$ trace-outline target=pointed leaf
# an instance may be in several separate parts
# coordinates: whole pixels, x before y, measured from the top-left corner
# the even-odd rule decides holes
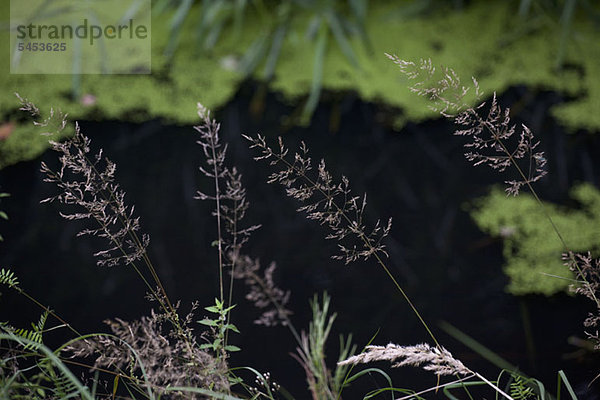
[[[229,312],[231,310],[237,306],[235,305],[233,305],[229,307],[222,311],[225,313]]]
[[[274,73],[277,61],[278,60],[283,41],[285,37],[287,29],[287,26],[282,24],[278,27],[273,35],[271,45],[265,64],[263,75],[263,79],[268,80],[272,78]]]
[[[559,379],[559,393],[556,394],[560,397],[560,382],[564,383],[566,389],[573,400],[577,400],[577,397],[567,378],[567,377],[563,370],[559,370],[561,371],[558,371]]]
[[[344,31],[339,19],[335,13],[329,12],[327,15],[327,21],[330,28],[341,50],[345,57],[346,57],[353,67],[358,68],[359,66],[358,61],[347,37]]]
[[[305,125],[309,124],[313,113],[318,103],[322,87],[323,66],[327,44],[328,33],[324,26],[321,26],[315,50],[313,65],[313,79],[311,84],[311,88],[309,96],[304,106],[301,117],[301,124]]]
[[[112,394],[114,400],[116,394],[119,382],[119,377],[121,376],[117,374],[114,379],[113,384],[113,389]]]

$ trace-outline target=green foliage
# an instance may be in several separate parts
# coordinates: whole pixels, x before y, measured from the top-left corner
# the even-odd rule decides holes
[[[571,198],[579,204],[579,208],[568,208],[546,203],[543,210],[533,197],[525,192],[516,197],[508,197],[501,189],[495,188],[485,197],[475,202],[471,215],[481,230],[489,234],[503,239],[504,271],[511,280],[506,290],[516,295],[535,293],[549,295],[566,290],[572,282],[573,276],[560,259],[564,250],[563,246],[547,219],[545,212],[552,216],[554,222],[572,251],[600,251],[600,192],[589,184],[575,185],[570,194]]]
[[[228,331],[240,333],[237,327],[231,323],[227,323],[229,312],[236,306],[234,305],[227,307],[223,306],[225,302],[215,298],[215,305],[206,307],[204,309],[216,315],[216,318],[206,318],[197,322],[213,329],[214,337],[213,342],[204,344],[199,347],[202,349],[210,349],[218,356],[222,355],[225,352],[231,352],[240,351],[239,347],[232,345],[226,344],[226,338]]]
[[[48,348],[36,337],[32,339],[21,335],[17,335],[4,325],[0,329],[0,341],[5,346],[17,345],[13,351],[9,346],[8,356],[3,357],[0,367],[0,398],[23,399],[38,399],[55,398],[59,399],[78,398],[93,400],[94,396],[90,392],[65,365],[56,354]],[[21,364],[34,363],[35,367],[35,373],[31,374],[32,368],[20,368]],[[33,328],[41,330],[45,321],[44,315]]]
[[[321,90],[356,90],[365,101],[378,101],[404,110],[396,119],[396,126],[401,127],[408,121],[421,121],[436,115],[427,109],[427,102],[397,88],[398,73],[388,66],[383,52],[396,52],[411,60],[432,54],[441,64],[450,65],[462,76],[477,75],[484,92],[502,91],[511,86],[520,85],[559,91],[574,97],[573,101],[557,105],[551,111],[569,130],[586,129],[594,131],[600,129],[600,113],[596,112],[600,91],[600,65],[595,56],[600,49],[600,41],[588,16],[575,13],[570,20],[569,40],[563,58],[570,68],[556,69],[557,49],[563,31],[554,24],[538,23],[534,24],[514,18],[515,6],[511,1],[474,1],[459,12],[454,12],[441,2],[428,12],[403,18],[393,13],[397,6],[396,2],[370,2],[368,14],[359,7],[333,13],[342,22],[334,23],[325,7],[319,17],[322,28],[311,20],[316,15],[310,8],[294,15],[293,22],[283,26],[276,12],[261,13],[248,5],[244,5],[242,23],[235,22],[237,2],[229,11],[220,10],[196,39],[203,2],[194,2],[189,11],[190,17],[176,24],[177,10],[167,9],[152,21],[152,75],[127,76],[119,75],[82,75],[78,93],[95,95],[96,103],[90,106],[71,95],[72,77],[61,75],[47,75],[41,85],[37,75],[10,75],[7,62],[0,65],[0,81],[4,89],[0,95],[1,119],[18,122],[11,136],[0,143],[0,168],[38,156],[48,145],[30,125],[20,123],[12,116],[16,106],[12,93],[16,91],[33,100],[43,99],[58,109],[68,110],[71,117],[77,119],[118,119],[130,121],[142,121],[154,118],[185,124],[194,123],[194,105],[200,92],[207,108],[218,108],[232,98],[246,72],[259,79],[270,79],[270,89],[280,92],[288,101],[307,100],[311,107]],[[199,53],[198,40],[205,43],[208,38],[218,36],[218,43],[207,52]],[[171,57],[164,54],[177,26],[178,47]],[[0,33],[0,51],[9,54],[8,30]],[[357,44],[368,32],[370,47]],[[0,5],[3,15],[9,15],[8,1]],[[219,2],[209,2],[210,7],[226,7]],[[335,33],[339,24],[345,36]],[[308,32],[313,40],[305,40]],[[258,55],[250,58],[250,50]],[[317,1],[308,3],[317,7]]]
[[[557,395],[557,400],[561,400],[561,389],[563,384],[568,393],[571,399],[572,400],[577,400],[577,397],[566,375],[563,370],[558,371]]]
[[[330,296],[325,292],[320,303],[317,295],[311,300],[312,315],[313,319],[309,326],[308,334],[302,331],[300,346],[296,357],[303,367],[307,376],[307,383],[314,399],[333,400],[339,398],[343,387],[356,377],[346,380],[350,365],[337,365],[333,373],[327,368],[325,346],[337,314],[329,314]],[[351,335],[346,338],[340,336],[340,352],[338,361],[344,360],[354,353],[357,348],[351,344]]]
[[[30,345],[30,344],[25,345],[25,349],[29,349],[33,346],[37,347],[39,345],[43,343],[43,334],[44,328],[49,312],[45,311],[40,317],[37,324],[31,323],[32,328],[31,330],[20,328],[14,330],[14,334],[28,340],[34,344]]]
[[[11,270],[2,268],[0,271],[0,284],[8,286],[10,288],[18,288],[19,284],[17,276]]]
[[[526,378],[518,374],[512,374],[514,379],[510,386],[510,395],[516,400],[526,400],[532,398],[538,398],[535,392],[529,383],[529,379]]]

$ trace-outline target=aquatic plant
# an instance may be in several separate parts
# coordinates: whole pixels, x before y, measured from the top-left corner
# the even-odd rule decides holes
[[[370,2],[364,18],[364,30],[370,39],[370,46],[363,46],[349,21],[360,27],[349,8],[337,13],[360,68],[356,68],[350,63],[330,30],[322,65],[321,88],[324,93],[353,91],[365,101],[383,103],[395,110],[388,115],[397,130],[411,121],[424,121],[435,116],[420,100],[391,84],[398,79],[395,71],[387,67],[385,58],[375,56],[391,49],[401,49],[405,58],[415,59],[424,54],[434,54],[436,58],[465,77],[485,70],[485,75],[477,75],[483,88],[494,88],[500,93],[517,85],[527,86],[533,92],[547,90],[558,93],[569,100],[552,106],[550,112],[568,132],[584,130],[594,133],[600,125],[600,116],[595,111],[600,93],[599,68],[595,55],[600,45],[593,23],[599,7],[591,2],[519,1],[530,10],[516,19],[517,4],[505,1],[465,2],[458,12],[446,1],[433,3],[429,0],[409,3],[420,3],[428,12],[424,14],[400,15],[394,11],[401,5],[394,2]],[[50,146],[29,123],[18,118],[12,92],[17,91],[31,98],[42,98],[56,108],[68,109],[70,117],[80,120],[117,120],[139,122],[158,118],[170,122],[193,125],[195,116],[194,108],[199,92],[206,107],[217,109],[233,98],[243,78],[237,69],[252,43],[264,37],[264,52],[252,77],[262,81],[271,59],[272,39],[279,35],[277,22],[276,7],[268,7],[265,19],[251,17],[256,1],[206,1],[206,7],[227,8],[226,4],[245,4],[246,16],[237,35],[235,21],[221,27],[219,43],[207,54],[198,55],[199,42],[196,38],[196,30],[208,12],[199,17],[203,2],[183,1],[158,1],[177,7],[194,2],[188,24],[183,24],[179,36],[179,46],[170,62],[163,54],[171,35],[171,21],[177,11],[168,6],[162,14],[155,9],[152,23],[154,76],[80,75],[80,97],[65,96],[73,82],[72,77],[64,75],[47,75],[43,86],[35,76],[9,74],[8,65],[0,65],[2,84],[7,89],[0,98],[3,122],[15,125],[10,136],[0,142],[0,168],[37,157]],[[293,123],[313,89],[314,63],[318,38],[303,40],[310,25],[310,12],[304,11],[285,36],[273,75],[258,92],[252,110],[261,110],[261,97],[267,89],[280,95],[297,109],[286,119]],[[565,49],[566,68],[556,69],[557,43],[563,27],[553,8],[575,3],[576,12],[571,16]],[[344,113],[336,96],[325,96],[334,100],[330,129],[335,132]],[[0,48],[7,55],[10,51],[9,30],[3,30]],[[96,97],[94,105],[84,102],[86,94]],[[4,2],[2,16],[9,16],[8,2]],[[222,9],[215,18],[214,29],[218,29]],[[72,135],[74,130],[68,126],[63,135]],[[470,47],[464,48],[464,37],[469,37]],[[214,36],[205,29],[202,37]],[[488,21],[481,30],[481,21]]]

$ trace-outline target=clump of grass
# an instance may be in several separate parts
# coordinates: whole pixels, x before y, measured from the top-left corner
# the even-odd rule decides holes
[[[131,398],[165,396],[172,398],[213,398],[234,399],[232,386],[237,385],[252,398],[262,397],[274,399],[279,386],[268,376],[248,367],[259,383],[256,388],[247,384],[228,367],[229,353],[240,349],[228,343],[228,334],[240,331],[230,322],[234,279],[242,279],[249,287],[247,298],[263,312],[255,323],[270,326],[280,324],[288,327],[298,343],[298,359],[306,368],[309,389],[319,400],[325,392],[330,399],[339,398],[347,368],[335,366],[333,371],[325,363],[325,345],[335,317],[328,317],[329,298],[325,295],[322,307],[313,302],[314,320],[307,333],[297,331],[290,319],[291,311],[286,308],[291,293],[278,288],[274,278],[275,262],[263,269],[257,260],[244,254],[241,249],[257,226],[243,227],[243,221],[248,205],[240,173],[226,163],[226,145],[220,142],[219,125],[200,104],[197,109],[202,123],[196,128],[205,163],[199,170],[215,184],[212,192],[198,190],[195,198],[215,202],[214,216],[217,224],[217,249],[219,274],[218,297],[213,305],[204,308],[215,317],[205,317],[195,329],[194,313],[199,305],[194,302],[191,312],[185,316],[180,315],[179,304],[171,302],[147,253],[150,238],[141,232],[140,218],[134,215],[134,207],[126,204],[124,192],[115,181],[116,165],[104,156],[101,150],[94,154],[91,149],[91,143],[76,123],[75,135],[63,142],[51,142],[53,149],[59,153],[59,166],[56,170],[42,162],[45,181],[54,184],[60,193],[41,202],[59,202],[69,208],[60,214],[68,220],[87,220],[91,224],[78,235],[93,235],[104,239],[108,247],[95,253],[98,266],[131,268],[144,282],[148,290],[147,298],[158,305],[158,309],[136,321],[112,320],[106,322],[113,333],[82,335],[52,311],[23,290],[14,272],[4,268],[0,273],[0,284],[19,292],[44,310],[43,319],[30,330],[16,329],[7,324],[0,326],[5,335],[18,345],[5,356],[0,370],[2,378],[10,370],[13,378],[0,384],[0,389],[12,396],[28,396],[38,393],[53,393],[59,397],[110,398],[124,390]],[[113,390],[100,393],[95,389],[104,382],[97,374],[86,378],[94,389],[90,392],[79,380],[69,381],[70,375],[53,373],[53,380],[33,379],[38,368],[55,371],[70,363],[113,377]],[[42,332],[48,315],[56,318],[62,324],[48,329],[69,328],[75,337],[56,351],[56,359],[51,359],[47,365],[38,361],[44,354]],[[35,124],[44,127],[54,126],[57,133],[67,126],[66,115],[52,110],[48,119]],[[21,97],[22,110],[30,113],[36,119],[40,119],[40,110],[32,103]],[[351,343],[348,337],[344,342],[340,359],[350,356]],[[230,275],[228,293],[226,287],[226,272]],[[53,131],[45,132],[51,139]]]

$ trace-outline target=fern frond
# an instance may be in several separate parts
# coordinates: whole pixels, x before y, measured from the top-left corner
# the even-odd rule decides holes
[[[9,269],[5,269],[3,267],[0,271],[0,284],[8,286],[10,288],[14,288],[18,289],[19,282],[17,276]]]
[[[13,333],[18,336],[26,339],[39,345],[42,341],[42,337],[41,333],[34,330],[30,330],[21,328],[17,329],[15,329]],[[27,349],[33,349],[37,346],[29,344],[28,344],[24,346]]]
[[[36,349],[39,345],[43,343],[43,336],[42,338],[44,328],[49,312],[45,311],[40,317],[40,318],[36,324],[32,323],[31,322],[32,330],[24,329],[20,328],[13,331],[14,334],[30,341],[31,343],[24,345],[24,349]]]
[[[49,377],[53,384],[56,397],[60,399],[73,398],[77,398],[78,392],[78,388],[76,384],[68,377],[59,371],[56,371],[54,367],[50,363]]]
[[[536,398],[537,396],[535,392],[531,386],[529,386],[529,380],[517,374],[513,374],[514,381],[510,385],[510,395],[516,400],[526,400],[532,398]]]
[[[43,332],[45,324],[47,320],[49,313],[49,311],[45,311],[40,317],[37,323],[38,324],[33,325],[32,323],[32,325],[36,331],[37,331],[41,334]]]
[[[64,399],[75,398],[89,400],[94,400],[89,390],[65,365],[55,353],[43,344],[12,332],[0,333],[0,341],[13,342],[25,348],[35,348],[34,354],[24,354],[19,357],[35,357],[38,372],[31,376],[19,372],[18,378],[10,389],[0,394],[4,394],[8,391],[10,398],[39,398]],[[34,326],[34,333],[38,327],[43,327],[43,323],[39,323]],[[46,316],[40,319],[45,322]],[[5,389],[0,385],[0,390]],[[41,335],[41,331],[37,332]]]

